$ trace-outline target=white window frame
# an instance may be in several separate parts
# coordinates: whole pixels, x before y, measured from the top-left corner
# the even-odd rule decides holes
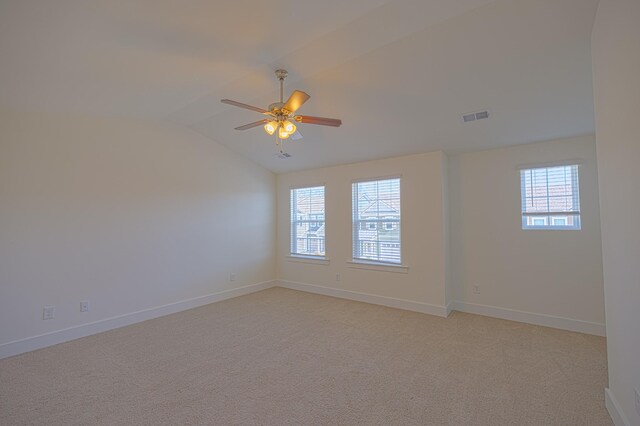
[[[522,226],[522,230],[581,230],[580,191],[579,185],[580,167],[580,163],[568,163],[564,164],[557,164],[534,166],[529,166],[520,169]],[[572,205],[577,207],[573,210],[563,211],[554,211],[549,208],[549,202],[547,202],[547,210],[542,212],[526,212],[526,201],[527,203],[525,176],[529,172],[546,170],[547,174],[549,168],[568,167],[571,173]],[[573,217],[573,224],[555,225],[553,219],[560,216],[564,218]],[[528,218],[539,218],[545,218],[546,225],[529,225]],[[547,175],[547,198],[551,197],[548,192],[549,180]]]
[[[403,263],[402,238],[402,228],[401,224],[402,220],[402,177],[398,175],[381,177],[360,179],[352,181],[352,258],[349,264],[375,267],[377,265],[382,267],[399,268],[405,271],[408,269]],[[355,189],[358,184],[376,182],[386,181],[389,180],[399,180],[400,215],[398,220],[388,217],[381,217],[376,220],[362,220],[358,219],[357,210],[355,206],[357,203],[357,194]],[[377,231],[387,227],[383,224],[390,223],[397,224],[398,233],[399,255],[398,262],[387,261],[383,260],[364,258],[359,251],[358,236],[362,222],[375,222]]]
[[[290,231],[289,258],[297,258],[322,261],[327,260],[326,257],[326,186],[323,184],[318,184],[316,185],[312,185],[290,188],[289,195],[290,227]],[[323,207],[322,214],[324,219],[320,220],[316,218],[300,219],[293,205],[295,192],[299,190],[308,190],[315,189],[318,188],[323,188]],[[299,224],[310,224],[313,223],[321,223],[320,227],[324,225],[325,229],[324,237],[322,241],[322,248],[325,250],[323,255],[310,254],[297,252],[297,229]]]

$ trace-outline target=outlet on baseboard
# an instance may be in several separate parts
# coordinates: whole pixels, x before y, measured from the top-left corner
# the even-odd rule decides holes
[[[45,306],[43,309],[43,320],[47,320],[54,319],[55,313],[55,306]]]
[[[236,279],[236,274],[234,273],[230,273],[229,276],[229,280],[230,282],[234,282]]]
[[[480,294],[480,286],[476,284],[477,285],[473,285],[473,293],[476,294]]]
[[[338,283],[341,279],[340,273],[336,273],[335,278],[335,279]]]
[[[634,388],[634,392],[635,398],[634,397],[635,403],[635,408],[639,416],[640,414],[640,391],[636,388]]]
[[[86,312],[90,310],[90,302],[88,301],[81,301],[80,304],[80,312]]]

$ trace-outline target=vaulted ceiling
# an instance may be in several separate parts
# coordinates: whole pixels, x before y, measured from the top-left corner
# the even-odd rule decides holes
[[[261,0],[104,0],[4,1],[0,4],[0,108],[165,119],[188,127],[274,171],[279,172],[436,150],[457,151],[489,148],[594,132],[590,47],[590,34],[598,0],[325,0],[321,1]],[[299,110],[302,114],[342,118],[340,129],[301,124],[302,140],[284,142],[291,159],[277,159],[274,140],[259,127],[241,132],[232,128],[261,118],[258,114],[219,103],[224,97],[264,107],[279,98],[274,69],[285,68],[291,73],[285,84],[285,96],[295,88],[310,93],[311,99]],[[460,114],[483,109],[490,110],[491,119],[463,124]]]

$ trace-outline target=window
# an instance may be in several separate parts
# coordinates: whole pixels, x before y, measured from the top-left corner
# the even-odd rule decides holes
[[[577,230],[581,229],[578,171],[578,165],[547,167],[521,170],[522,229],[564,229]]]
[[[358,260],[397,264],[401,264],[400,223],[401,218],[400,211],[400,178],[360,182],[352,183],[353,242],[353,259]]]
[[[294,255],[313,256],[325,257],[325,187],[323,186],[293,189],[290,191],[291,224],[290,254]]]
[[[537,218],[533,217],[532,220],[534,226],[545,226],[547,225],[546,221],[547,222],[546,218]]]
[[[553,217],[552,220],[554,226],[566,226],[567,224],[567,218],[565,217]]]

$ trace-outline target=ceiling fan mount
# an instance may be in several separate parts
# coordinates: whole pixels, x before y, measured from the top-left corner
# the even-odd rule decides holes
[[[258,121],[234,128],[237,130],[245,130],[262,125],[266,133],[272,135],[277,131],[277,135],[279,139],[286,139],[290,137],[294,140],[301,139],[302,136],[293,122],[300,123],[338,127],[342,124],[341,120],[321,117],[317,117],[298,115],[293,114],[311,97],[306,93],[295,89],[286,102],[284,102],[283,91],[284,81],[288,75],[287,71],[283,69],[276,69],[275,74],[280,82],[280,101],[270,104],[267,109],[257,107],[228,99],[222,99],[221,102],[223,103],[258,112],[269,117]]]
[[[277,69],[275,72],[276,77],[280,80],[283,81],[288,75],[288,71],[283,69]]]

